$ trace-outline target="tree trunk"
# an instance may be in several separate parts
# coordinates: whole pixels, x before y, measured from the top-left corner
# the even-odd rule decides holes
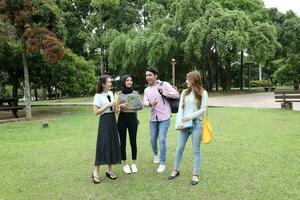
[[[55,88],[55,100],[59,99],[58,98],[58,95],[57,88]]]
[[[231,87],[231,62],[230,58],[227,58],[226,61],[225,69],[221,70],[223,71],[222,78],[222,87],[224,91],[229,91]]]
[[[18,83],[18,78],[15,74],[15,76],[13,76],[13,84],[12,82],[13,85],[12,90],[12,94],[13,98],[18,98],[18,89],[19,81]]]
[[[23,38],[22,44],[23,42],[22,53],[23,66],[24,72],[24,91],[26,106],[26,117],[27,119],[31,119],[32,118],[31,107],[31,102],[29,78],[28,68],[28,64],[26,55],[25,46],[25,42]]]
[[[208,91],[212,91],[213,85],[213,79],[212,64],[213,64],[211,60],[208,64]]]
[[[240,90],[243,90],[243,51],[241,51],[241,59],[240,74]]]
[[[99,43],[100,49],[100,72],[102,76],[105,72],[104,67],[104,51],[102,43],[103,24],[101,13],[101,7],[100,10],[100,14],[99,16],[100,20],[99,25],[100,41],[100,45]]]
[[[42,90],[42,97],[44,100],[47,99],[47,91],[45,87],[43,87]]]
[[[47,88],[48,94],[48,99],[51,100],[52,98],[52,91],[51,87],[49,87]]]
[[[294,90],[299,90],[300,86],[300,82],[296,80],[294,80],[293,87],[294,85]]]
[[[35,101],[38,101],[38,92],[36,86],[34,89]]]

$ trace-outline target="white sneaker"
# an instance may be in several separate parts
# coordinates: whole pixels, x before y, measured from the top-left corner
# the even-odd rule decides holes
[[[166,166],[165,164],[160,164],[157,170],[158,173],[161,173],[165,170]]]
[[[131,167],[132,173],[137,173],[138,171],[137,166],[134,164],[132,164]]]
[[[160,160],[159,155],[154,155],[154,157],[153,162],[157,164],[161,161]]]
[[[128,164],[127,164],[123,166],[123,169],[124,173],[129,174],[131,173],[131,170]]]

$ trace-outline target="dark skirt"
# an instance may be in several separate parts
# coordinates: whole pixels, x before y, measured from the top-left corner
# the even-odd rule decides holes
[[[120,164],[121,162],[121,157],[119,140],[118,135],[116,119],[114,113],[106,113],[102,115],[101,116],[99,120],[98,133],[96,148],[95,166],[103,165]]]

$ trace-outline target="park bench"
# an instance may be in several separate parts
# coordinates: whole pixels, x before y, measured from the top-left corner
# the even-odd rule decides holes
[[[275,91],[274,94],[275,98],[275,102],[281,102],[281,108],[287,108],[292,109],[293,107],[293,102],[300,102],[300,90],[295,90],[293,91]]]
[[[18,99],[16,98],[9,98],[5,99],[0,99],[0,111],[9,111],[11,110],[13,114],[16,118],[19,118],[18,114],[18,110],[22,110],[25,106],[19,106],[18,103]]]
[[[275,91],[275,87],[269,86],[265,87],[264,88],[265,92],[274,92]]]

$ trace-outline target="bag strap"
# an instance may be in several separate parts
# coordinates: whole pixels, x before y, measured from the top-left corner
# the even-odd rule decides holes
[[[204,112],[205,112],[204,115],[205,119],[208,119],[208,108],[206,108]]]
[[[162,97],[163,101],[163,104],[165,104],[165,98],[166,98],[159,89],[158,91]],[[163,84],[163,81],[161,81],[159,85],[160,86],[164,85]]]

